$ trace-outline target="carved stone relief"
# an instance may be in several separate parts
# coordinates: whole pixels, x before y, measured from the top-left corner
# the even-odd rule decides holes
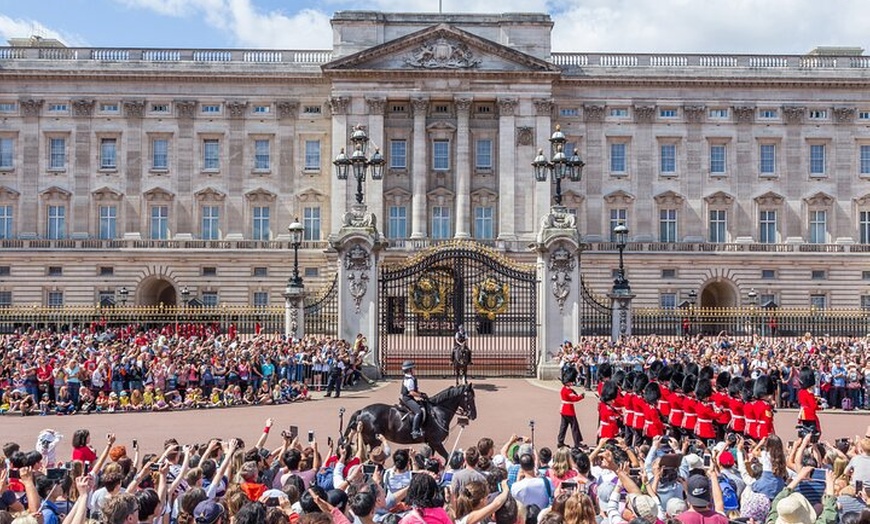
[[[369,272],[372,266],[371,253],[364,248],[361,244],[356,244],[345,254],[344,263],[351,297],[354,301],[355,308],[355,312],[359,314],[361,302],[367,292],[369,280]]]
[[[563,312],[565,303],[570,294],[571,286],[573,272],[576,266],[576,261],[574,255],[567,249],[563,246],[560,246],[551,253],[548,268],[551,273],[550,277],[551,283],[551,292],[559,305],[560,313]]]

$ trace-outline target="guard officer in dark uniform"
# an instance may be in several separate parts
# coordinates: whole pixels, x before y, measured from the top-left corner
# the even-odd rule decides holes
[[[414,374],[415,364],[412,360],[405,360],[402,365],[402,370],[404,374],[402,383],[401,394],[402,401],[414,414],[412,422],[412,431],[411,435],[413,439],[421,438],[423,434],[421,427],[423,416],[423,409],[421,405],[426,399],[426,395],[419,391],[417,378]]]

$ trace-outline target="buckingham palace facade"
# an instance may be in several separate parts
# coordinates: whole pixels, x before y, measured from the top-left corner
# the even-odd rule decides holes
[[[316,289],[334,277],[336,258],[328,246],[356,192],[356,183],[337,179],[332,161],[348,145],[353,126],[362,126],[386,160],[383,180],[365,181],[365,200],[388,244],[385,260],[402,258],[425,247],[452,239],[474,239],[521,261],[534,262],[530,246],[551,203],[554,185],[535,182],[531,163],[558,125],[567,138],[566,153],[578,152],[586,164],[580,182],[563,182],[563,203],[574,215],[585,247],[581,259],[585,284],[600,295],[609,291],[617,258],[612,227],[624,222],[631,232],[624,258],[639,307],[675,307],[694,291],[702,307],[746,305],[750,289],[764,302],[793,307],[870,308],[870,59],[860,48],[823,48],[801,55],[552,53],[552,18],[543,14],[410,14],[344,11],[332,17],[334,48],[321,50],[70,48],[39,40],[14,41],[0,53],[0,305],[94,304],[125,287],[136,304],[175,303],[182,287],[207,304],[277,304],[293,266],[287,226],[297,218],[305,229],[300,261],[307,288]]]

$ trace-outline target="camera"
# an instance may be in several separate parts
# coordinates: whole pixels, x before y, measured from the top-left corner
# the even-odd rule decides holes
[[[463,428],[468,426],[469,424],[469,418],[465,416],[458,416],[457,419],[457,425],[458,425]]]
[[[311,443],[314,441],[314,436],[315,434],[313,430],[309,430],[308,433],[308,442]]]
[[[46,476],[50,481],[58,482],[62,481],[66,474],[68,470],[65,468],[48,468],[46,471]]]

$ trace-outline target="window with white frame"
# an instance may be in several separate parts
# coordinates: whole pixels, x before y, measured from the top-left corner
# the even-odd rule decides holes
[[[487,240],[494,238],[494,232],[493,215],[494,209],[490,206],[479,206],[474,208],[474,236],[476,239]]]
[[[870,111],[866,110],[861,110],[859,111],[858,112],[858,119],[861,120],[870,120]]]
[[[729,108],[713,108],[708,111],[708,117],[717,120],[721,120],[729,118]]]
[[[679,115],[677,109],[673,108],[661,108],[659,112],[660,118],[675,118]]]
[[[252,298],[252,305],[255,307],[265,307],[269,305],[269,293],[265,291],[254,291]]]
[[[493,168],[493,143],[491,139],[478,139],[476,142],[475,168],[479,170],[489,170]]]
[[[256,139],[254,142],[254,169],[258,171],[268,171],[271,167],[270,144],[270,140],[266,139]]]
[[[14,168],[14,139],[11,137],[0,137],[0,170],[10,170]]]
[[[667,144],[660,144],[660,173],[663,175],[675,175],[677,170],[676,155],[676,144],[671,143]]]
[[[48,111],[54,113],[68,112],[68,104],[64,103],[50,103],[48,106]]]
[[[759,243],[766,244],[770,244],[777,243],[778,237],[777,210],[759,210]]]
[[[220,207],[217,205],[203,205],[201,208],[201,228],[200,235],[203,240],[218,240],[220,237],[219,231],[220,213]]]
[[[772,175],[776,173],[776,144],[770,143],[764,143],[759,145],[759,172],[763,175]]]
[[[451,236],[451,219],[450,208],[446,206],[433,206],[432,211],[431,238],[436,239],[449,239]]]
[[[201,107],[201,113],[206,114],[220,114],[221,110],[221,104],[202,104]]]
[[[828,114],[827,110],[822,109],[820,110],[811,110],[807,113],[810,120],[825,120],[828,118]]]
[[[815,244],[827,243],[827,210],[809,210],[809,237],[808,242]]]
[[[822,176],[825,174],[826,156],[826,148],[825,144],[810,144],[810,160],[809,158],[810,172],[810,176]]]
[[[170,105],[167,103],[152,103],[150,109],[151,113],[164,114],[170,112]]]
[[[46,237],[52,240],[62,239],[66,237],[66,205],[47,205],[47,212]]]
[[[271,112],[271,107],[268,105],[254,105],[252,110],[252,114],[263,115],[267,114]]]
[[[407,141],[404,139],[395,139],[390,140],[389,161],[390,162],[389,167],[392,169],[407,169]]]
[[[303,210],[303,225],[304,229],[303,236],[303,240],[310,241],[316,241],[321,239],[321,207],[305,207]]]
[[[100,103],[100,112],[105,113],[119,113],[119,104],[115,103]]]
[[[709,222],[708,226],[709,232],[709,243],[725,243],[727,236],[727,212],[723,209],[715,209],[713,210],[709,210]]]
[[[117,138],[101,138],[100,143],[100,168],[106,170],[112,170],[117,169]]]
[[[49,140],[49,169],[54,170],[61,170],[66,169],[66,138],[62,137],[51,137]]]
[[[861,145],[859,149],[859,173],[862,175],[870,175],[870,145]]]
[[[625,208],[616,208],[610,209],[609,230],[609,237],[611,242],[617,241],[614,230],[618,225],[628,225],[628,210]]]
[[[817,310],[822,310],[826,309],[827,305],[827,295],[823,294],[810,294],[810,306]]]
[[[267,206],[255,206],[252,210],[252,236],[253,240],[270,240],[270,221],[271,209]]]
[[[50,291],[47,295],[47,306],[54,308],[62,307],[64,304],[64,295],[62,291]]]
[[[403,239],[407,238],[407,206],[390,206],[388,211],[389,215],[388,220],[388,237],[392,239]]]
[[[778,109],[761,109],[758,113],[758,118],[765,120],[777,119],[779,116]]]
[[[167,240],[169,237],[169,208],[165,205],[155,205],[150,207],[150,238],[153,240]]]
[[[719,143],[710,144],[709,155],[710,153],[710,173],[714,175],[721,175],[726,173],[727,164],[726,160],[727,150],[726,144]]]
[[[609,113],[610,117],[621,118],[626,118],[629,116],[629,112],[628,108],[624,107],[611,107]]]
[[[98,235],[100,240],[109,240],[117,238],[117,205],[99,205],[99,228]]]
[[[450,169],[450,141],[446,139],[434,139],[432,145],[433,154],[432,167],[434,171],[445,171]]]
[[[677,294],[670,292],[660,293],[660,305],[659,303],[661,309],[671,310],[676,309],[677,301]]]
[[[16,103],[12,102],[0,102],[0,113],[12,113],[16,112],[18,108]]]
[[[204,291],[201,295],[201,299],[204,307],[217,307],[219,304],[219,296],[218,292],[212,291]]]
[[[7,204],[5,205],[0,205],[0,239],[9,239],[14,238],[14,209],[12,205]]]
[[[611,142],[609,149],[609,156],[610,172],[616,174],[625,174],[627,171],[627,144],[624,142]]]
[[[668,243],[672,243],[677,241],[677,209],[660,209],[659,230],[659,242]]]
[[[160,137],[162,138],[153,138],[151,141],[151,170],[168,170],[169,166],[169,139]]]
[[[859,211],[859,242],[862,244],[870,244],[870,211]]]
[[[218,171],[220,168],[220,140],[215,138],[203,139],[203,171]]]
[[[304,169],[310,171],[315,171],[321,169],[321,144],[320,140],[306,140],[304,148]]]

